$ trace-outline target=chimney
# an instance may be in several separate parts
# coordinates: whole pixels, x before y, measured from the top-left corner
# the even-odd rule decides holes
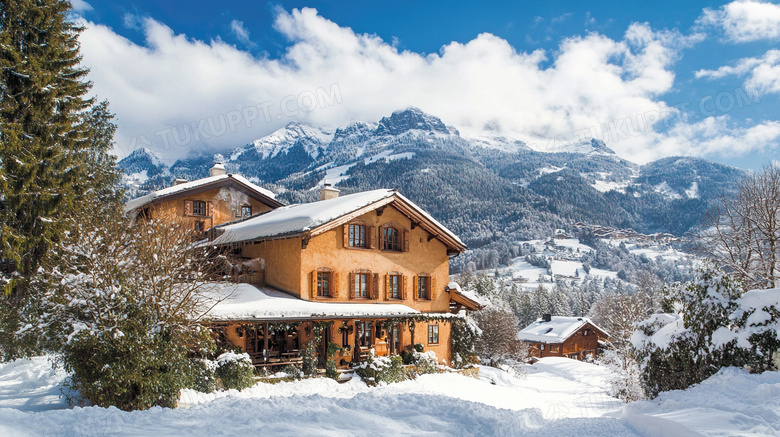
[[[175,179],[173,183],[174,186],[189,182],[186,180],[188,179],[178,177],[178,178]]]
[[[340,190],[335,188],[329,183],[325,183],[323,188],[320,191],[320,200],[326,200],[333,199],[339,197]]]
[[[216,162],[214,166],[210,168],[210,176],[215,176],[224,175],[227,173],[225,168],[221,162]]]
[[[548,313],[543,315],[543,321],[546,322],[551,322],[551,314]]]

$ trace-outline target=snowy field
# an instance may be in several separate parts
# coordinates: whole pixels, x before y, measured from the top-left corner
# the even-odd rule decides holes
[[[492,368],[481,368],[479,380],[453,374],[425,375],[413,381],[370,388],[357,379],[341,384],[325,378],[272,385],[260,384],[241,392],[231,391],[208,394],[184,391],[179,410],[156,408],[141,412],[123,412],[114,408],[69,408],[59,396],[60,386],[65,376],[61,370],[55,372],[45,357],[0,364],[0,436],[224,436],[241,435],[320,436],[368,435],[389,436],[407,435],[438,436],[601,436],[780,435],[780,372],[751,375],[736,369],[727,369],[698,386],[685,391],[663,393],[658,399],[625,405],[604,393],[605,369],[595,365],[559,358],[547,358],[527,368],[527,375],[518,378]]]

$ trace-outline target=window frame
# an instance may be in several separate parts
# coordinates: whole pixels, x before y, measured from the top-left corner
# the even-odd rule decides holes
[[[392,225],[382,226],[382,250],[389,252],[402,252],[403,250],[402,231],[398,228]],[[388,236],[389,232],[392,236],[393,232],[396,237],[394,243],[390,242]]]
[[[370,288],[371,274],[368,272],[353,272],[353,287],[354,287],[352,291],[355,299],[370,299]],[[362,291],[363,294],[359,294],[361,284],[366,285]],[[360,279],[365,278],[364,284]]]
[[[247,218],[252,216],[252,206],[250,205],[242,205],[240,210],[241,214],[241,218]]]
[[[420,300],[431,300],[431,276],[426,274],[417,274],[416,295],[415,299]],[[425,296],[421,295],[423,287],[420,286],[424,284],[425,291]]]
[[[388,299],[402,300],[402,286],[403,276],[398,273],[390,273],[387,275],[388,281]],[[393,290],[392,286],[395,282],[395,293],[394,295]]]
[[[192,200],[192,215],[195,216],[204,216],[204,217],[208,216],[208,204],[206,201],[198,200]]]
[[[347,225],[348,234],[347,239],[349,248],[360,248],[365,249],[369,248],[369,226],[362,223],[351,223]],[[360,230],[362,237],[359,235],[355,237],[355,230]],[[361,243],[363,244],[354,244],[355,242]]]
[[[439,345],[440,336],[439,325],[437,324],[429,324],[428,327],[428,344],[431,345]],[[435,339],[433,338],[435,335]],[[434,340],[436,341],[431,341]]]
[[[332,287],[331,287],[333,279],[333,272],[325,270],[318,270],[316,273],[317,276],[316,281],[317,286],[316,297],[319,298],[333,298],[333,294],[331,291]]]

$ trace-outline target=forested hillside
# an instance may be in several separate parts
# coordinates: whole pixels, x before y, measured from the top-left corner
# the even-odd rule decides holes
[[[358,122],[334,131],[295,123],[255,142],[223,154],[192,156],[178,161],[163,171],[151,153],[140,149],[121,161],[131,197],[169,185],[175,176],[193,179],[204,177],[213,162],[222,161],[231,172],[240,173],[278,192],[281,200],[288,203],[312,201],[317,198],[316,188],[331,182],[345,193],[380,188],[395,188],[430,212],[459,235],[473,249],[503,252],[516,241],[548,237],[557,229],[578,221],[620,228],[630,228],[643,233],[669,233],[679,236],[698,226],[707,207],[723,195],[728,195],[743,172],[738,169],[690,157],[671,157],[640,166],[620,158],[602,142],[594,139],[581,141],[559,153],[546,153],[533,150],[521,142],[504,138],[472,139],[462,137],[455,128],[446,126],[439,118],[410,107],[375,122]]]

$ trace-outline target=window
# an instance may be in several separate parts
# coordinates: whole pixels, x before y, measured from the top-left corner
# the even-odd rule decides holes
[[[589,335],[589,331],[590,330],[586,329],[584,330],[583,331],[583,336],[585,336]]]
[[[439,326],[437,325],[429,325],[428,328],[428,344],[438,344],[439,342]]]
[[[401,244],[399,232],[396,228],[391,227],[387,227],[383,229],[383,244],[382,249],[392,251],[401,251]]]
[[[242,206],[241,209],[241,216],[245,218],[253,216],[252,215],[252,207],[250,206]]]
[[[348,241],[349,247],[367,247],[367,243],[366,226],[357,224],[352,224],[348,226]]]
[[[368,288],[369,280],[369,274],[365,273],[354,273],[354,279],[353,292],[355,298],[368,298],[369,296]]]
[[[355,324],[357,331],[357,340],[358,346],[363,347],[370,347],[372,343],[372,322],[366,322],[356,321]]]
[[[553,352],[559,352],[559,346],[553,345],[550,346],[550,351]]]
[[[541,351],[545,350],[545,345],[543,344],[540,345],[540,350],[543,350]]]
[[[331,286],[330,288],[331,280],[331,272],[317,272],[317,297],[331,297]]]
[[[192,202],[193,204],[193,208],[192,213],[193,215],[206,216],[208,215],[207,207],[207,203],[204,201],[197,201],[197,200]]]
[[[430,276],[417,276],[417,299],[427,300],[430,299]]]
[[[193,229],[195,233],[203,233],[205,230],[205,226],[203,221],[195,221],[193,224]]]
[[[388,298],[395,299],[401,299],[401,275],[394,275],[392,274],[387,276],[388,284]]]

